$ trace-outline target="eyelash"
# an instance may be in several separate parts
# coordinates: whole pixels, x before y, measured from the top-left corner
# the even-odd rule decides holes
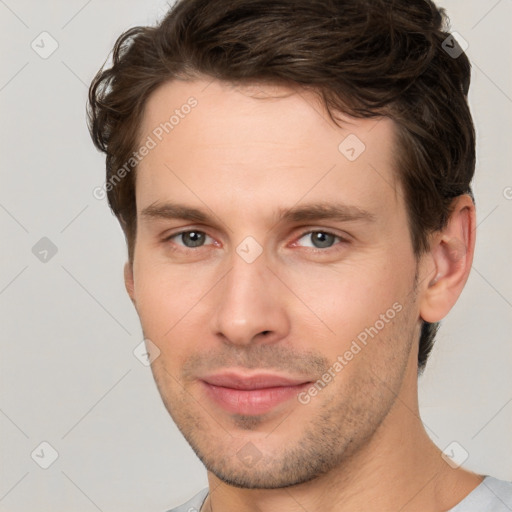
[[[174,233],[164,238],[163,243],[170,246],[174,251],[180,251],[184,252],[191,251],[196,251],[199,249],[204,249],[206,245],[211,245],[209,244],[202,245],[195,247],[188,247],[184,244],[173,242],[173,240],[182,236],[188,233],[195,233],[203,235],[207,238],[214,239],[204,231],[197,229],[189,229]]]
[[[292,244],[292,247],[297,245],[297,242],[308,235],[312,235],[315,233],[321,233],[325,235],[334,237],[335,241],[332,246],[324,248],[310,247],[305,247],[307,250],[315,252],[327,252],[330,250],[336,250],[336,246],[340,244],[348,244],[349,240],[328,230],[318,229],[314,229],[303,232],[299,235]],[[196,233],[204,235],[208,238],[214,239],[204,231],[197,229],[187,229],[173,234],[163,239],[164,243],[172,242],[172,240],[188,233]],[[174,244],[173,250],[192,251],[204,248],[205,246],[210,244],[201,245],[196,247],[188,247],[183,244]],[[179,247],[179,250],[175,247]]]
[[[306,247],[309,251],[320,252],[326,252],[330,250],[336,250],[339,244],[344,244],[349,243],[347,239],[330,231],[326,230],[319,229],[310,230],[305,232],[300,235],[292,245],[292,246],[296,244],[300,240],[306,236],[315,234],[316,233],[321,233],[321,234],[333,237],[335,239],[333,245],[325,248],[313,247]]]

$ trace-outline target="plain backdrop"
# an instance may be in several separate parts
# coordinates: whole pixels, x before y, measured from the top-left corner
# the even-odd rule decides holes
[[[88,84],[108,55],[118,34],[135,25],[154,24],[166,10],[165,0],[65,0],[56,1],[0,0],[0,43],[3,51],[0,72],[0,218],[1,240],[0,294],[1,331],[0,466],[0,511],[19,512],[162,511],[183,502],[206,485],[206,473],[164,409],[149,370],[132,353],[142,340],[138,318],[124,290],[121,270],[126,257],[123,235],[105,200],[97,200],[91,192],[104,181],[104,157],[93,148],[84,120]],[[479,222],[474,268],[460,300],[444,322],[426,372],[419,381],[422,417],[435,442],[443,449],[455,440],[469,455],[464,465],[478,472],[512,480],[512,339],[512,275],[510,267],[512,220],[511,126],[512,116],[512,0],[443,0],[454,29],[469,43],[467,51],[473,64],[473,82],[470,99],[478,134],[478,164],[474,184]],[[59,455],[47,470],[40,467]]]

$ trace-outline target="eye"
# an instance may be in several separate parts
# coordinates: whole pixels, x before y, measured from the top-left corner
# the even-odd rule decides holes
[[[299,238],[297,242],[298,244],[306,247],[310,247],[318,249],[326,249],[332,247],[336,243],[343,240],[342,238],[331,233],[323,231],[312,231],[307,233],[306,233]]]
[[[173,235],[167,238],[167,240],[172,241],[178,245],[181,245],[188,248],[194,248],[203,246],[206,242],[210,243],[214,240],[202,231],[194,230],[184,231]]]

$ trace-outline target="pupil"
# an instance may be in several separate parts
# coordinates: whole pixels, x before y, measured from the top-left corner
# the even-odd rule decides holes
[[[321,232],[314,232],[312,237],[313,245],[314,245],[318,248],[324,248],[332,246],[334,242],[334,235],[329,234]]]
[[[183,243],[188,247],[196,247],[202,245],[204,242],[205,237],[204,233],[192,231],[191,232],[185,233],[182,236]]]

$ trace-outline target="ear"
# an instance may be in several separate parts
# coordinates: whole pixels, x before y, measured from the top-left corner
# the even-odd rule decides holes
[[[452,206],[452,212],[445,228],[435,233],[432,238],[429,252],[426,256],[426,263],[422,296],[420,302],[420,315],[425,322],[435,323],[444,318],[456,302],[464,287],[471,269],[474,253],[476,229],[476,218],[474,202],[470,196],[465,194],[454,199]]]
[[[133,267],[132,263],[128,261],[124,266],[124,275],[125,287],[128,294],[135,305],[134,282],[133,271]]]

